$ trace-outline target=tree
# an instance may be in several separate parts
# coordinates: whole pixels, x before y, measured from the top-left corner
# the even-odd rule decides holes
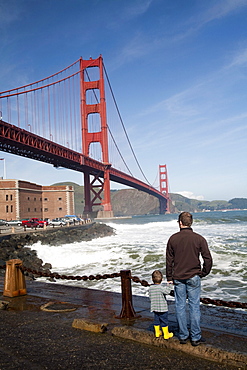
[[[230,205],[231,203],[231,208],[234,209],[247,209],[247,198],[234,198],[230,200],[229,201]]]

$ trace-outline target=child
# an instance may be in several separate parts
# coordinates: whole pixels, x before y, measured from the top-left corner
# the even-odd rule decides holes
[[[151,312],[154,312],[154,323],[155,337],[157,338],[161,336],[163,331],[164,339],[168,339],[173,337],[173,333],[168,332],[168,308],[166,299],[165,295],[170,293],[171,289],[170,287],[162,285],[161,284],[163,277],[162,273],[158,270],[155,270],[152,274],[152,279],[154,284],[151,285],[149,291],[149,296],[151,303]],[[162,328],[162,332],[161,329],[159,329]]]

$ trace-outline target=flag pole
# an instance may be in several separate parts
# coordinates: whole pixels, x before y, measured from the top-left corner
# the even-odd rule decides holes
[[[3,160],[3,179],[6,179],[6,171],[5,158],[0,158],[0,160]]]
[[[5,161],[6,163],[5,159],[4,157],[4,174],[3,175],[5,180],[6,178],[6,165]]]

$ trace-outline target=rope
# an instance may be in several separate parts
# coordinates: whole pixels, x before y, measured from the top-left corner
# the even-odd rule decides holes
[[[40,307],[40,308],[42,311],[53,312],[71,312],[76,310],[77,308],[74,307],[72,308],[58,309],[46,308],[52,305],[58,305],[67,304],[67,302],[49,302],[45,304]]]

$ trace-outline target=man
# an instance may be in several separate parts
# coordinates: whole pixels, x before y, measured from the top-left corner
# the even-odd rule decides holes
[[[193,346],[198,346],[203,340],[201,336],[200,321],[200,304],[201,282],[201,278],[208,275],[212,267],[212,259],[207,242],[202,236],[194,232],[191,227],[193,220],[192,215],[188,212],[182,212],[179,216],[178,223],[179,221],[180,231],[172,235],[168,240],[166,252],[166,273],[167,281],[174,283],[176,314],[179,327],[179,338],[181,344],[186,344],[189,337]],[[189,315],[189,323],[190,333],[187,326],[186,301],[188,297]],[[200,255],[203,260],[203,265],[201,268]]]

